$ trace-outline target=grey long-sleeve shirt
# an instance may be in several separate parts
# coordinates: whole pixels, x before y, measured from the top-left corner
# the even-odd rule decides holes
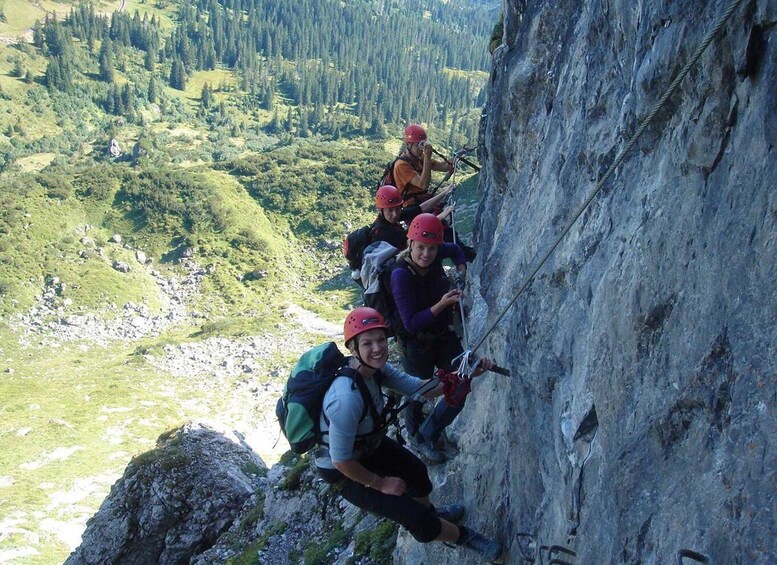
[[[356,436],[371,433],[376,425],[369,410],[364,419],[359,420],[364,412],[364,401],[359,390],[351,378],[342,376],[336,378],[325,394],[320,422],[324,442],[328,443],[328,449],[319,449],[316,465],[322,468],[335,469],[333,462],[342,462],[359,458],[361,453],[355,446]],[[426,392],[422,387],[422,379],[415,377],[404,372],[389,363],[382,370],[381,386],[407,395]],[[382,411],[385,403],[374,377],[363,379],[379,415]]]

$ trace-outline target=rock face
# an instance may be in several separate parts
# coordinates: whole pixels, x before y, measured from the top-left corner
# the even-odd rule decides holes
[[[88,522],[82,544],[65,562],[70,565],[113,563],[136,564],[175,564],[188,563],[192,557],[212,547],[222,532],[229,528],[243,506],[261,484],[259,474],[266,469],[262,461],[245,447],[204,426],[189,424],[160,437],[156,449],[137,457],[127,468],[123,477],[113,487],[97,514]]]
[[[561,545],[577,555],[553,554],[574,563],[674,563],[679,551],[688,549],[709,556],[711,563],[777,563],[777,501],[774,487],[777,378],[777,153],[777,0],[756,0],[743,3],[630,155],[479,350],[512,369],[513,377],[483,377],[455,425],[462,451],[444,489],[478,511],[467,521],[506,543],[510,564],[537,557],[539,545]],[[505,45],[497,51],[481,131],[481,201],[476,220],[478,258],[472,269],[470,335],[474,343],[496,319],[622,147],[729,3],[664,1],[552,2],[505,0]],[[442,550],[431,549],[430,561],[444,560]]]

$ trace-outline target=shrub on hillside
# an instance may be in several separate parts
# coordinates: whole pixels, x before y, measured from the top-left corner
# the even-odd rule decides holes
[[[268,242],[249,228],[241,228],[238,233],[231,241],[232,246],[238,248],[246,248],[255,251],[264,252],[268,250]]]
[[[12,282],[2,281],[0,281],[0,296],[12,295],[13,288],[14,286]]]
[[[168,234],[174,236],[186,236],[203,229],[212,229],[217,225],[225,223],[225,219],[219,215],[219,210],[213,197],[213,192],[207,183],[197,176],[186,171],[152,168],[125,177],[121,190],[117,193],[117,199],[138,222],[140,228],[147,228],[154,232]]]
[[[346,224],[371,208],[372,190],[388,157],[381,149],[372,147],[346,148],[337,144],[311,144],[298,147],[282,147],[247,158],[236,159],[230,163],[233,174],[251,178],[244,182],[250,194],[266,208],[289,216],[294,230],[297,234],[329,237],[340,236]]]
[[[0,172],[2,172],[11,164],[12,164],[15,158],[15,152],[13,146],[3,144],[0,148]]]
[[[73,184],[75,189],[76,195],[82,198],[91,198],[102,201],[112,197],[119,186],[122,175],[121,170],[118,166],[105,163],[97,163],[91,166],[87,166],[82,168],[76,172],[73,178]]]
[[[70,197],[73,193],[73,186],[68,177],[60,173],[55,172],[39,174],[36,178],[37,182],[44,188],[47,197],[54,199],[64,200]]]

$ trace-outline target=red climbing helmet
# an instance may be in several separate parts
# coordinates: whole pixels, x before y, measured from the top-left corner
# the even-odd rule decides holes
[[[403,200],[399,191],[395,186],[389,185],[383,185],[377,190],[375,198],[375,204],[378,209],[394,208],[403,205]]]
[[[377,310],[364,306],[351,311],[346,318],[344,325],[344,340],[346,344],[353,338],[364,332],[374,329],[383,329],[388,331],[388,327],[383,316]]]
[[[405,128],[403,138],[405,143],[416,143],[427,140],[427,134],[425,129],[421,126],[417,124],[410,124]]]
[[[441,244],[443,241],[443,233],[444,229],[441,220],[431,213],[422,213],[414,218],[409,228],[407,235],[408,239],[427,244]]]

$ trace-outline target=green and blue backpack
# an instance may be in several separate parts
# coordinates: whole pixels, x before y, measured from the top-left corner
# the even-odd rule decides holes
[[[289,444],[292,451],[298,454],[304,454],[321,442],[321,433],[319,422],[324,396],[336,377],[341,376],[350,377],[364,398],[364,411],[360,419],[366,417],[368,410],[372,412],[374,419],[378,423],[378,415],[364,384],[353,369],[347,366],[347,359],[340,351],[334,342],[328,342],[312,349],[303,354],[291,372],[283,393],[276,406],[276,413],[281,429]]]

